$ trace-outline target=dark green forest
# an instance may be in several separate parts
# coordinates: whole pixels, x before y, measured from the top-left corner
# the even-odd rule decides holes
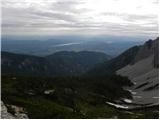
[[[23,107],[30,118],[85,118],[112,118],[116,117],[121,118],[158,118],[158,113],[155,111],[158,111],[158,106],[146,107],[139,109],[133,109],[129,110],[119,109],[113,107],[106,104],[105,101],[111,101],[116,100],[123,97],[132,99],[132,97],[129,92],[121,88],[124,86],[131,86],[133,85],[128,78],[115,75],[109,75],[93,77],[88,77],[66,76],[52,76],[20,75],[2,75],[2,101],[5,103]],[[13,110],[9,108],[8,109],[10,113],[14,114]],[[52,91],[50,93],[46,93],[47,89]]]

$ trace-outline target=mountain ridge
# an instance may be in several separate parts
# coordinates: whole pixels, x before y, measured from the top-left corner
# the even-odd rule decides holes
[[[41,73],[48,74],[60,75],[59,74],[64,75],[80,74],[84,73],[86,71],[91,68],[95,65],[104,61],[111,58],[110,56],[103,53],[97,52],[86,51],[80,52],[58,52],[48,56],[42,57],[31,55],[17,54],[13,53],[5,52],[2,51],[2,73],[30,73],[37,74]]]
[[[134,46],[130,48],[118,56],[114,58],[99,65],[95,66],[96,67],[92,69],[87,72],[87,74],[94,75],[94,74],[96,75],[109,74],[113,73],[114,74],[117,70],[122,68],[126,66],[126,65],[133,64],[134,64],[140,60],[141,60],[147,57],[152,54],[154,54],[154,58],[153,62],[154,66],[159,66],[158,61],[159,63],[159,54],[158,56],[159,50],[158,52],[159,47],[157,46],[159,42],[159,38],[158,36],[155,40],[151,40],[147,41],[144,45]],[[147,49],[149,45],[151,48],[150,49],[152,50],[146,50],[146,47]],[[152,48],[151,45],[148,44],[152,44],[153,41],[153,43],[154,48],[153,46]],[[143,52],[145,51],[146,53]]]

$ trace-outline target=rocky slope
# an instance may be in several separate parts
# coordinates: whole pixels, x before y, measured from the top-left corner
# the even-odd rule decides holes
[[[15,118],[12,114],[8,113],[7,108],[1,100],[1,119],[15,119]]]
[[[141,104],[158,104],[158,95],[159,89],[158,91],[159,85],[159,37],[158,37],[154,40],[148,40],[144,45],[138,46],[133,47],[127,50],[120,55],[116,57],[97,66],[93,69],[88,72],[87,75],[95,76],[99,75],[116,74],[127,77],[134,83],[134,86],[125,88],[126,89],[132,93],[133,99],[134,100],[129,100],[130,103]]]
[[[134,62],[131,64],[129,64],[118,70],[117,69],[117,74],[124,76],[127,76],[135,85],[132,87],[126,88],[133,92],[133,101],[134,103],[145,104],[158,104],[159,99],[158,95],[159,91],[159,54],[159,38],[155,39],[157,40],[150,40],[148,41],[142,46],[140,48],[134,59]]]
[[[7,108],[6,106],[1,100],[1,118],[4,119],[28,119],[28,117],[26,113],[22,107],[20,107],[13,105],[7,105]],[[9,109],[10,107],[10,113],[9,111],[8,107]],[[11,113],[12,110],[12,115]]]
[[[134,59],[140,48],[139,46],[135,46],[127,50],[120,55],[108,61],[106,61],[103,63],[96,66],[92,69],[88,71],[86,75],[90,75],[92,76],[97,75],[95,76],[99,75],[114,74],[117,70],[122,68],[127,65],[133,63]]]

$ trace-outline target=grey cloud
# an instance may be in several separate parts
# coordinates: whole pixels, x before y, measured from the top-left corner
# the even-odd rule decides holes
[[[77,6],[80,4],[83,4],[83,2],[81,1],[69,0],[71,1],[58,1],[54,3],[52,3],[51,8],[52,10],[52,8],[57,10],[60,11],[69,11],[74,13],[76,10],[77,12],[76,7]]]
[[[144,20],[153,21],[158,22],[158,16],[159,15],[124,15],[126,16],[122,16],[124,20],[131,21],[143,20],[144,22]],[[156,21],[156,20],[157,20],[157,21]]]
[[[72,15],[71,15],[64,13],[60,13],[46,12],[32,12],[33,15],[35,15],[43,17],[47,17],[51,19],[64,20],[64,21],[73,22],[77,21],[75,17]]]
[[[92,16],[86,16],[91,20],[87,20],[83,15],[88,12],[93,12],[86,8],[84,9],[80,9],[76,6],[84,4],[85,0],[75,1],[77,0],[57,0],[53,2],[52,2],[45,8],[35,8],[34,6],[30,5],[26,8],[22,8],[8,7],[4,0],[3,2],[2,9],[2,32],[5,34],[56,34],[91,34],[121,34],[121,33],[125,35],[128,34],[138,34],[146,35],[146,33],[158,34],[158,23],[157,19],[159,18],[155,14],[149,15],[126,14],[119,13],[109,12],[107,12],[101,13],[100,16],[116,16],[124,21],[124,23],[112,23],[112,21],[108,22],[95,22],[92,18]],[[140,24],[136,21],[145,21],[144,24]],[[95,17],[99,17],[98,15]]]
[[[158,15],[154,14],[150,15],[143,15],[129,14],[116,13],[112,12],[107,12],[109,13],[102,13],[102,15],[113,16],[117,16],[123,20],[124,20],[124,24],[126,21],[130,27],[131,26],[134,27],[132,25],[136,26],[137,24],[138,26],[138,22],[140,21],[147,22],[142,24],[142,23],[140,24],[148,26],[147,25],[157,26],[156,28],[158,28],[158,20]]]
[[[138,19],[145,20],[157,20],[158,19],[158,15],[154,14],[150,15],[141,15],[133,14],[119,13],[109,12],[105,12],[101,14],[103,15],[106,16],[104,15],[109,16],[117,16],[125,20],[129,21],[140,20]]]
[[[159,2],[159,0],[154,0],[153,2],[154,4],[158,4]]]

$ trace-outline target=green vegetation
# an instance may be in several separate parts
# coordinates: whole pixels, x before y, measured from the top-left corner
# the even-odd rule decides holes
[[[39,75],[43,74],[44,75],[79,75],[83,74],[90,69],[91,69],[96,65],[108,60],[111,58],[110,56],[103,53],[97,52],[82,51],[80,52],[73,52],[61,51],[63,52],[58,52],[54,54],[49,55],[44,57],[40,57],[31,55],[18,54],[6,52],[2,52],[2,63],[1,65],[3,74],[8,74],[12,73],[16,74],[35,75],[35,74]]]
[[[133,84],[127,78],[115,75],[110,75],[94,77],[88,77],[66,76],[62,77],[54,76],[41,76],[7,75],[2,75],[2,100],[6,103],[12,105],[20,106],[25,108],[29,118],[117,118],[115,117],[122,118],[158,118],[158,106],[147,108],[129,110],[117,109],[106,104],[105,105],[105,101],[112,101],[118,99],[122,97],[131,98],[130,93],[122,88],[124,86],[129,86]],[[47,91],[52,90],[52,92],[48,94]]]

